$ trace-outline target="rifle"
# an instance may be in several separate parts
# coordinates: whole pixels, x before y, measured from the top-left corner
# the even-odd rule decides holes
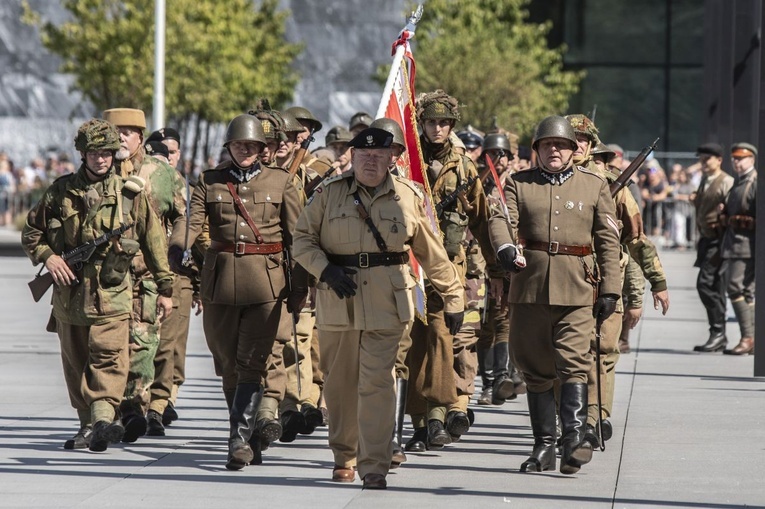
[[[193,259],[191,247],[189,245],[190,219],[190,186],[188,173],[184,171],[185,178],[186,200],[186,222],[184,246],[184,250],[181,265],[186,268],[191,267],[193,263]]]
[[[300,370],[299,347],[297,332],[297,323],[296,312],[290,313],[292,322],[292,335],[294,343],[295,365],[297,385],[298,396],[301,396],[301,375]],[[291,293],[293,288],[292,273],[290,253],[286,248],[283,252],[284,255],[285,271],[288,293]]]
[[[605,441],[603,435],[602,401],[602,396],[601,377],[602,373],[601,354],[601,349],[602,328],[603,320],[599,316],[596,320],[596,359],[597,373],[596,377],[597,383],[597,409],[598,413],[597,428],[597,433],[599,444],[600,451],[605,451]]]
[[[460,185],[453,191],[444,197],[440,202],[436,204],[435,209],[438,216],[442,214],[444,208],[454,203],[461,196],[459,195],[463,193],[469,188],[470,188],[477,179],[477,176],[472,176],[467,179],[467,181]]]
[[[643,164],[650,153],[655,150],[657,144],[660,138],[657,138],[651,145],[644,148],[642,150],[639,154],[619,176],[614,182],[610,184],[610,191],[612,198],[623,188],[627,186],[629,181],[632,176]]]
[[[84,263],[88,261],[99,246],[109,241],[114,237],[119,236],[132,227],[134,223],[124,224],[119,227],[109,231],[100,236],[77,247],[61,255],[68,265],[76,272],[81,270]],[[54,282],[53,275],[49,272],[41,275],[44,265],[33,280],[28,283],[30,289],[35,302],[39,302]],[[79,284],[79,280],[75,279],[73,285]]]
[[[294,176],[298,172],[299,167],[308,151],[309,144],[314,140],[313,134],[315,129],[311,127],[309,135],[301,144],[299,149],[295,155],[291,164],[289,168],[289,172],[290,176]]]
[[[326,179],[335,174],[335,168],[330,167],[324,174],[311,180],[305,187],[304,190],[306,197],[310,198],[313,193]]]

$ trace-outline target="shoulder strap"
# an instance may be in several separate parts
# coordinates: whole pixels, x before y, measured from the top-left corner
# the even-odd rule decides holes
[[[263,239],[259,231],[251,217],[245,207],[236,191],[232,182],[227,182],[227,186],[231,194],[234,199],[234,202],[239,213],[240,213],[254,233],[257,243],[261,244],[263,243]]]
[[[381,235],[381,234],[373,222],[362,203],[357,189],[353,194],[354,200],[354,204],[360,216],[365,222],[370,229],[380,250],[383,252],[387,252],[387,245]],[[348,180],[349,188],[351,185],[351,180]]]

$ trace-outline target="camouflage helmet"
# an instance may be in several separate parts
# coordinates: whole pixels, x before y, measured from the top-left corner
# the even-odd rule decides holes
[[[286,112],[277,113],[281,116],[284,124],[283,131],[289,133],[299,133],[304,131],[304,127],[292,113]]]
[[[254,116],[249,114],[241,114],[234,118],[228,125],[224,139],[224,146],[227,147],[232,141],[251,141],[266,144],[266,137],[260,120]]]
[[[373,121],[373,118],[368,113],[361,111],[363,112],[358,112],[353,115],[350,120],[348,130],[350,131],[359,126],[369,127]]]
[[[563,117],[554,115],[544,118],[537,126],[534,135],[532,145],[532,150],[537,150],[539,141],[546,138],[561,138],[570,141],[572,150],[576,150],[576,138],[574,130],[568,120]]]
[[[308,122],[313,127],[314,132],[319,132],[322,128],[322,123],[306,108],[298,106],[294,106],[285,110],[285,113],[289,113],[293,116],[299,121]]]
[[[513,159],[512,146],[510,141],[506,135],[498,133],[493,133],[486,136],[482,145],[483,152],[490,150],[502,150],[510,157],[508,158]]]
[[[450,96],[440,89],[433,92],[421,94],[417,100],[417,117],[420,122],[429,119],[448,119],[456,121],[460,120],[459,107],[459,102],[454,98]]]
[[[79,128],[74,140],[76,151],[84,152],[103,150],[110,150],[115,151],[120,149],[120,138],[116,127],[105,120],[99,119],[92,119],[82,124]]]
[[[272,110],[267,99],[262,98],[257,101],[255,108],[248,111],[248,114],[254,116],[260,120],[265,137],[268,140],[286,141],[286,135],[284,134],[285,126],[285,122],[282,116],[276,110]],[[300,130],[302,131],[302,126]]]
[[[340,143],[347,144],[353,139],[353,135],[348,130],[341,126],[334,126],[327,134],[325,140],[326,145],[328,146],[334,143]]]
[[[392,145],[399,145],[401,149],[405,149],[406,145],[402,129],[396,121],[392,119],[383,117],[375,120],[368,127],[378,128],[387,131],[393,135]]]
[[[585,115],[581,114],[572,114],[565,117],[570,123],[576,134],[580,134],[586,136],[590,141],[591,146],[595,146],[599,142],[598,135],[599,131],[592,120]]]

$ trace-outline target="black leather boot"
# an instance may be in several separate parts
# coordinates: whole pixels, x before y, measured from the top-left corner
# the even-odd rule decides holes
[[[724,327],[713,327],[710,331],[710,336],[706,343],[702,345],[698,345],[694,347],[694,351],[709,353],[710,352],[720,352],[724,350],[727,345],[727,338],[724,331]]]
[[[230,470],[239,470],[248,464],[252,463],[255,458],[255,454],[249,443],[250,439],[253,434],[255,425],[255,419],[262,397],[262,391],[259,383],[244,383],[238,385],[234,396],[232,408],[230,415],[230,435],[228,443],[229,449],[226,468]]]
[[[127,401],[123,401],[119,407],[121,418],[121,422],[124,429],[124,433],[122,438],[122,442],[127,443],[133,443],[146,434],[147,428],[146,418],[142,410],[139,406]]]
[[[411,452],[427,452],[427,443],[428,433],[426,427],[422,427],[420,428],[415,428],[413,435],[410,439],[405,445],[405,450]]]
[[[554,394],[554,389],[541,393],[528,392],[527,398],[532,429],[535,441],[531,456],[521,465],[520,472],[539,472],[555,469],[556,455],[556,406]]]
[[[323,421],[323,416],[321,410],[309,403],[302,403],[300,411],[303,415],[305,422],[305,426],[300,430],[300,434],[309,435],[313,433],[317,427],[322,425]]]
[[[497,405],[502,405],[509,399],[515,399],[515,393],[513,381],[509,374],[509,344],[506,342],[495,344],[493,352],[494,356],[494,375],[495,377],[492,390],[492,404]]]
[[[236,392],[236,390],[224,390],[224,396],[227,406],[230,415],[234,400],[234,396]]]
[[[561,389],[560,415],[563,432],[560,473],[571,474],[578,472],[581,466],[587,463],[591,460],[593,452],[592,444],[586,439],[587,399],[587,383],[563,383]]]
[[[393,450],[391,467],[396,468],[402,463],[408,461],[403,449],[402,432],[403,434],[404,418],[407,398],[408,384],[408,379],[396,378],[396,398],[394,426],[392,440],[392,448]]]
[[[301,412],[294,410],[288,410],[281,414],[280,418],[282,429],[282,433],[279,440],[284,443],[289,443],[294,441],[300,431],[304,429],[306,425],[304,416]]]
[[[445,430],[444,423],[437,419],[431,419],[428,421],[427,434],[427,443],[428,449],[439,449],[446,445],[450,444],[452,441],[449,433]]]

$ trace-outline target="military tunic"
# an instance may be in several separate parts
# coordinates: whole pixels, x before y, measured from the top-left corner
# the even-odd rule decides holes
[[[112,420],[115,408],[122,399],[128,372],[128,319],[132,310],[132,278],[127,274],[121,283],[108,287],[100,281],[102,263],[113,244],[101,244],[77,276],[81,283],[71,286],[53,286],[53,311],[61,344],[65,376],[72,406],[80,411],[92,410],[101,418]],[[82,165],[77,173],[59,178],[48,188],[39,202],[29,213],[22,235],[24,249],[35,264],[44,262],[54,253],[59,255],[120,226],[122,222],[122,179],[113,173],[98,183],[90,182]],[[145,267],[153,276],[159,290],[169,289],[174,281],[167,262],[164,227],[150,208],[146,192],[135,195],[133,209],[127,212],[127,220],[136,223],[123,236],[139,241]],[[89,208],[86,196],[90,188],[98,192],[98,200]]]
[[[537,168],[512,175],[505,188],[508,217],[498,211],[493,213],[490,223],[491,240],[496,250],[507,244],[524,246],[539,242],[549,246],[549,251],[525,249],[527,267],[512,277],[509,294],[510,308],[510,343],[513,356],[531,392],[540,393],[551,389],[556,378],[562,382],[586,383],[592,362],[590,343],[595,323],[592,310],[595,294],[594,282],[588,279],[588,274],[594,274],[594,259],[590,256],[564,255],[559,250],[560,246],[593,246],[600,269],[600,294],[621,295],[618,230],[613,203],[605,180],[583,168],[577,167],[555,174],[549,174]]]
[[[321,366],[325,376],[325,396],[330,418],[329,440],[337,465],[343,467],[357,465],[361,478],[370,473],[387,474],[391,460],[391,437],[394,423],[395,397],[393,370],[400,340],[414,318],[412,291],[414,284],[407,264],[357,268],[357,274],[351,276],[358,287],[355,296],[341,300],[325,282],[317,283],[316,323],[319,330]],[[355,255],[359,253],[379,253],[380,249],[354,203],[353,193],[357,191],[366,210],[392,252],[413,252],[429,277],[431,283],[443,296],[444,307],[447,312],[463,312],[462,285],[439,240],[432,231],[422,206],[422,195],[405,179],[388,174],[373,196],[355,180],[353,171],[327,180],[318,188],[301,215],[296,228],[294,250],[297,261],[316,277],[320,276],[329,263],[328,255]]]

